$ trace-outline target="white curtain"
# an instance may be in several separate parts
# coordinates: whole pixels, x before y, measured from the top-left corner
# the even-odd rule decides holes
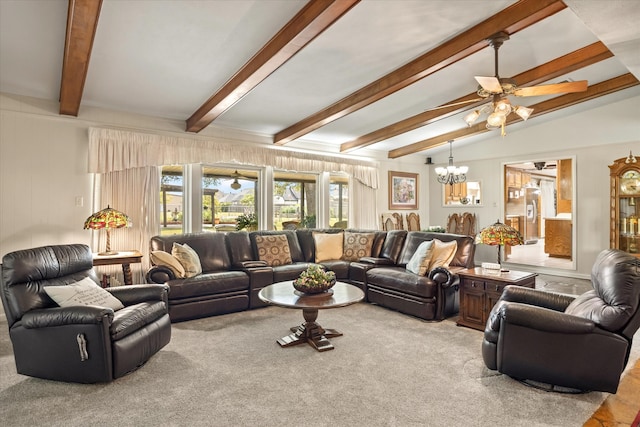
[[[163,165],[205,163],[235,163],[302,172],[346,172],[350,177],[350,185],[352,198],[349,221],[352,228],[362,228],[375,229],[377,225],[375,203],[379,183],[378,164],[370,161],[326,155],[312,154],[275,147],[267,147],[254,144],[213,140],[198,136],[189,137],[152,134],[109,128],[89,128],[89,172],[97,174],[96,183],[96,202],[101,209],[108,205],[129,215],[134,223],[131,229],[112,231],[111,245],[114,250],[138,249],[144,256],[141,272],[148,269],[149,241],[159,228],[159,215],[160,169]],[[142,280],[139,270],[133,264],[134,282]],[[99,233],[98,247],[104,247],[106,235]],[[118,269],[111,269],[110,274],[116,274]]]
[[[159,168],[155,166],[147,166],[99,174],[96,180],[96,211],[109,206],[128,215],[132,222],[132,227],[111,230],[111,248],[116,251],[139,250],[143,255],[142,264],[131,264],[133,283],[145,283],[144,274],[150,267],[148,253],[150,238],[157,234],[159,226],[159,205],[160,177]],[[113,275],[122,283],[124,282],[121,266],[104,266],[96,268],[98,272]],[[94,235],[94,250],[103,250],[106,245],[106,233],[102,230],[95,230]]]

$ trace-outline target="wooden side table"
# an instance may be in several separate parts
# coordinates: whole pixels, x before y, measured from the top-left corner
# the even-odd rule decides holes
[[[96,253],[93,254],[93,266],[108,265],[114,265],[121,264],[123,272],[125,285],[132,285],[132,275],[130,265],[132,263],[141,263],[142,255],[138,250],[132,250],[130,251],[121,251],[114,255],[100,255]]]
[[[484,330],[489,314],[507,285],[514,285],[535,288],[535,281],[536,273],[513,271],[492,273],[480,267],[476,267],[458,272],[460,279],[460,309],[457,324],[480,330]]]

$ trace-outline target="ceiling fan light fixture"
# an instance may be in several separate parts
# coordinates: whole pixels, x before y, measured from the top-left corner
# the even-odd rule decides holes
[[[495,103],[494,111],[495,112],[493,113],[500,114],[506,117],[510,112],[511,114],[512,109],[511,105],[508,99],[505,98],[500,100]]]
[[[478,119],[480,115],[480,111],[478,110],[474,110],[468,114],[464,117],[464,121],[469,125],[467,126],[472,126],[473,123]]]
[[[526,107],[522,106],[516,106],[514,110],[515,113],[521,118],[525,121],[529,118],[534,110],[531,108]]]
[[[494,112],[487,117],[487,128],[497,128],[502,126],[506,120],[506,115],[501,112]]]
[[[237,190],[241,188],[241,184],[239,183],[237,177],[230,185],[231,188],[235,190]]]

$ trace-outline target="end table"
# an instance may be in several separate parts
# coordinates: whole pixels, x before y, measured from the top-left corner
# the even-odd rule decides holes
[[[108,265],[112,265],[121,264],[123,272],[125,285],[132,285],[132,275],[130,265],[132,263],[141,263],[142,255],[138,250],[131,250],[129,251],[121,251],[114,255],[100,255],[96,253],[93,254],[93,266]]]
[[[507,285],[514,285],[535,288],[535,281],[536,273],[516,271],[499,272],[493,273],[480,267],[463,270],[457,273],[460,278],[460,307],[457,325],[464,326],[480,330],[484,330],[489,314]]]

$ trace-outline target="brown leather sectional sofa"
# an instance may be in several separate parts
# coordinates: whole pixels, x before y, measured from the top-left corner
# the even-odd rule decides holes
[[[195,277],[177,278],[171,269],[161,265],[155,265],[146,273],[148,283],[166,283],[169,287],[169,311],[172,322],[245,310],[264,306],[257,296],[262,288],[273,283],[294,279],[316,259],[313,232],[338,233],[344,231],[337,229],[299,229],[294,230],[215,233],[196,233],[153,237],[150,242],[150,251],[164,251],[170,253],[174,243],[187,244],[198,254],[203,272]],[[353,233],[374,233],[371,254],[354,261],[340,259],[318,262],[326,268],[335,272],[338,280],[350,283],[363,289],[367,301],[428,320],[442,320],[458,311],[458,277],[456,271],[473,266],[475,247],[473,239],[468,236],[438,233],[395,231],[344,230]],[[419,276],[405,269],[406,264],[421,242],[434,239],[445,241],[457,240],[457,252],[449,268],[436,268],[425,276]],[[276,235],[286,235],[292,261],[284,265],[269,266],[258,257],[257,239]]]

